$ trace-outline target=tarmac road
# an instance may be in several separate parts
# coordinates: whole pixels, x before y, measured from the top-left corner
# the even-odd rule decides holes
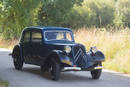
[[[63,72],[61,73],[61,77],[59,81],[54,81],[50,80],[50,77],[48,73],[44,73],[44,74],[40,72],[40,68],[38,66],[28,65],[24,65],[24,67],[22,71],[19,71],[15,70],[13,65],[12,58],[9,56],[8,55],[11,51],[4,49],[0,49],[0,79],[4,80],[8,80],[10,83],[9,87],[130,87],[130,76],[128,75],[123,74],[119,73],[112,72],[105,70],[104,69],[101,78],[99,80],[95,80],[91,79],[91,77],[90,72]]]

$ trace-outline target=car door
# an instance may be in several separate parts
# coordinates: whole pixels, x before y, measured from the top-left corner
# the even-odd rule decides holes
[[[42,31],[40,29],[38,30],[39,29],[34,29],[33,31],[32,29],[31,36],[31,52],[32,58],[31,59],[33,62],[33,64],[40,65],[42,64],[43,60],[42,54],[43,46],[42,47],[43,42],[42,37],[43,39],[42,35]]]
[[[30,45],[31,37],[30,39],[31,35],[30,37],[31,34],[29,30],[28,31],[24,31],[23,34],[21,43],[20,43],[22,47],[22,50],[23,56],[25,63],[30,63],[30,59],[31,55],[30,50]]]

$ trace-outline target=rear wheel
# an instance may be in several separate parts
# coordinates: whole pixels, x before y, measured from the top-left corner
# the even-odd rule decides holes
[[[16,50],[14,53],[14,57],[13,60],[14,66],[16,70],[22,70],[23,64],[23,60],[21,58],[20,51]]]
[[[61,68],[60,70],[60,65],[57,61],[53,59],[51,63],[50,68],[51,79],[56,81],[59,80],[60,74]]]

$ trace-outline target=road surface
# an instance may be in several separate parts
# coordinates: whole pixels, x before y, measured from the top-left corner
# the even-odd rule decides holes
[[[40,72],[40,68],[38,66],[28,65],[24,65],[24,67],[22,71],[19,71],[15,70],[13,65],[12,58],[9,56],[8,55],[11,51],[6,50],[4,49],[0,49],[0,79],[4,80],[8,80],[10,83],[9,87],[130,87],[130,76],[125,75],[123,74],[111,72],[104,70],[101,77],[99,80],[92,80],[89,72],[65,72],[61,73],[61,77],[59,81],[54,81],[50,80],[50,77],[48,73],[44,73],[44,74]]]

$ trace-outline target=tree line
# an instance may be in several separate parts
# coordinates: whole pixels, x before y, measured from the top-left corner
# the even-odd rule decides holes
[[[84,27],[101,27],[99,28],[105,27],[109,29],[109,27],[117,27],[115,28],[124,27],[130,27],[130,0],[0,0],[0,31],[4,38],[7,39],[13,38],[17,38],[19,37],[22,30],[24,28],[28,26],[57,26],[68,27],[74,29],[76,29]]]

